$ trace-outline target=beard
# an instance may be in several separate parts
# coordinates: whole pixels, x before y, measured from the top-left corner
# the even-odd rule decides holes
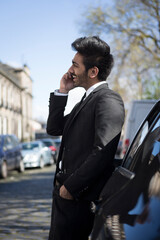
[[[87,72],[85,70],[82,74],[76,75],[75,81],[74,82],[74,86],[77,87],[84,87],[85,88],[88,78]]]

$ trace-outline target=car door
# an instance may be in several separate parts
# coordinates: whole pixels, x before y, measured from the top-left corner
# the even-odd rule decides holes
[[[156,239],[160,238],[160,178],[160,109],[158,108],[155,116],[152,116],[146,120],[138,134],[133,144],[131,149],[126,158],[123,164],[123,167],[128,169],[136,174],[132,184],[132,187],[128,193],[132,196],[129,200],[131,201],[130,208],[127,217],[129,219],[133,218],[132,221],[132,225],[129,224],[124,224],[126,239]],[[122,221],[125,223],[125,217]]]
[[[51,157],[52,159],[51,154],[51,150],[46,146],[45,145],[42,141],[41,144],[41,146],[43,153],[45,164],[45,165],[50,163]]]
[[[4,135],[4,143],[3,148],[5,155],[5,159],[7,162],[7,166],[8,170],[14,169],[14,163],[15,165],[14,157],[13,148],[11,140],[7,134],[5,137]]]
[[[13,135],[11,135],[10,138],[11,143],[13,147],[12,151],[13,151],[14,164],[14,168],[18,168],[20,164],[21,159],[22,159],[21,155],[20,146],[17,138]]]
[[[116,169],[112,176],[106,184],[101,194],[92,235],[92,240],[116,239],[141,240],[160,239],[160,164],[160,100],[152,110],[145,120],[132,143],[130,148],[123,161],[122,166]]]

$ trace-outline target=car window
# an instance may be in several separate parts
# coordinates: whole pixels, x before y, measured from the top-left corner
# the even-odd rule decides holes
[[[41,147],[45,147],[46,146],[42,141],[40,144]]]
[[[145,162],[145,163],[149,164],[152,158],[153,159],[156,153],[160,155],[160,114],[159,114],[156,119],[156,120],[149,129],[149,123],[147,120],[144,124],[137,136],[127,156],[123,165],[126,169],[127,168],[132,171],[136,171],[137,168],[140,164]]]
[[[16,147],[19,143],[18,144],[18,140],[15,136],[11,135],[13,136],[10,136],[10,138],[14,147]]]
[[[6,136],[4,140],[4,150],[7,150],[8,148],[8,150],[13,148],[14,147],[11,139],[9,136]]]
[[[46,144],[44,145],[48,147],[52,145],[52,143],[48,141],[43,141],[44,144]]]
[[[132,162],[134,156],[138,148],[143,141],[148,131],[148,121],[146,121],[143,126],[139,133],[138,134],[132,146],[132,148],[131,148],[127,158],[124,165],[125,168],[130,168],[130,166]]]
[[[27,144],[22,144],[22,149],[25,150],[31,150],[39,148],[39,147],[38,143],[25,143]]]

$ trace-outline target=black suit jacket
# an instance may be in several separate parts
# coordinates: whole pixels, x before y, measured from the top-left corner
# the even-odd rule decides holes
[[[115,92],[109,89],[107,84],[104,83],[96,88],[82,103],[81,105],[77,104],[69,115],[64,116],[64,112],[67,101],[67,97],[63,96],[56,96],[52,92],[50,96],[49,113],[47,124],[47,133],[51,135],[62,135],[62,141],[59,154],[56,173],[59,171],[58,167],[59,161],[62,161],[62,170],[66,175],[67,177],[63,183],[70,193],[76,198],[81,198],[89,200],[97,200],[101,190],[114,169],[113,164],[114,157],[124,121],[124,106],[121,97]]]

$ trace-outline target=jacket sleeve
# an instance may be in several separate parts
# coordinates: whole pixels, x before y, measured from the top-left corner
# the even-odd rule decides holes
[[[65,186],[68,190],[75,198],[79,198],[80,194],[82,193],[95,183],[108,167],[109,170],[110,161],[108,156],[111,155],[110,159],[113,161],[116,149],[124,121],[124,107],[123,102],[118,94],[107,97],[102,96],[96,103],[95,112],[94,117],[95,115],[95,128],[94,145],[91,153],[86,160],[64,183]],[[113,163],[112,161],[112,167]]]
[[[64,117],[65,106],[66,106],[68,96],[57,96],[53,94],[55,93],[51,93],[50,95],[49,104],[49,115],[47,121],[47,126],[46,130],[49,135],[58,136],[58,135],[62,135],[64,126],[67,116]]]

